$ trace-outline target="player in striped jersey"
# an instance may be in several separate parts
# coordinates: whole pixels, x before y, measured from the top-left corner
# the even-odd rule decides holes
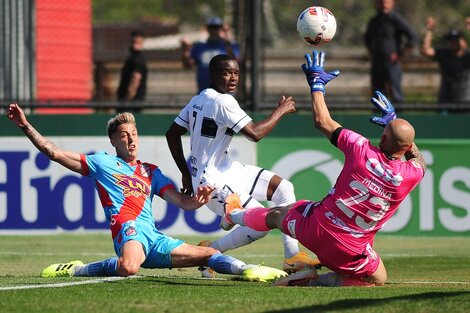
[[[177,206],[187,210],[195,210],[209,201],[213,188],[209,186],[201,186],[194,197],[179,193],[171,182],[156,165],[138,160],[139,140],[136,123],[133,114],[125,112],[117,115],[108,122],[107,129],[110,142],[116,151],[116,155],[109,155],[103,152],[88,155],[62,150],[40,134],[27,120],[21,108],[16,104],[11,104],[7,111],[8,118],[19,127],[36,147],[50,159],[75,172],[94,180],[106,217],[110,224],[116,257],[84,265],[81,261],[54,264],[44,269],[42,273],[43,277],[72,276],[127,276],[136,274],[140,268],[176,268],[196,266],[209,266],[219,273],[238,275],[251,279],[268,280],[284,275],[283,271],[266,267],[249,265],[232,257],[224,255],[212,248],[186,244],[182,240],[171,238],[156,229],[151,205],[152,199],[156,195]]]

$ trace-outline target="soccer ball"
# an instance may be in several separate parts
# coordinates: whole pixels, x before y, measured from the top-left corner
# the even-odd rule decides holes
[[[305,43],[311,46],[321,46],[332,40],[336,31],[336,20],[331,11],[323,7],[317,6],[313,6],[304,10],[299,16],[297,22],[297,30],[299,35]]]

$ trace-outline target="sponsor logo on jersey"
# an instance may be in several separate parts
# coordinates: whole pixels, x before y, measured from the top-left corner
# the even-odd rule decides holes
[[[125,197],[132,196],[136,197],[143,196],[148,196],[150,193],[150,189],[147,183],[138,177],[134,176],[131,177],[127,175],[123,174],[113,174],[113,176],[116,180],[116,184],[123,188],[123,194]]]
[[[195,104],[191,107],[196,110],[201,111],[203,110],[203,106],[201,106],[203,105],[199,106]]]
[[[400,173],[396,174],[391,171],[392,170],[387,169],[385,165],[381,163],[380,162],[380,161],[374,158],[369,158],[366,163],[366,168],[373,174],[378,177],[382,180],[386,182],[390,182],[395,186],[400,186],[402,181],[403,181],[403,178]]]

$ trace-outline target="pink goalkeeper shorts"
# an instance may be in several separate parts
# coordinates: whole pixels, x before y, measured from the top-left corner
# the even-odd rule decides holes
[[[380,257],[372,248],[369,243],[363,252],[359,254],[350,250],[318,223],[314,212],[319,203],[302,200],[294,203],[284,219],[282,225],[284,233],[299,240],[299,242],[315,254],[324,266],[337,273],[346,274],[359,278],[372,275],[378,268],[380,261]]]

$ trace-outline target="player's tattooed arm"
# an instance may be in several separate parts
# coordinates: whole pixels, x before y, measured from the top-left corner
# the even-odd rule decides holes
[[[82,174],[81,155],[78,153],[63,150],[59,148],[52,142],[39,133],[31,124],[27,123],[19,126],[34,145],[39,151],[43,153],[51,160],[57,162],[67,168],[75,172]]]
[[[82,168],[81,161],[81,155],[77,153],[67,151],[59,149],[57,146],[40,134],[28,121],[23,111],[19,105],[15,103],[9,105],[7,112],[7,116],[16,126],[20,128],[37,149],[44,154],[50,159],[64,166],[69,169],[78,173],[81,173]]]
[[[46,138],[41,135],[34,127],[28,123],[26,124],[20,126],[20,127],[25,134],[36,147],[37,149],[43,153],[48,157],[53,160],[55,154],[59,149],[58,147]]]
[[[415,162],[420,165],[423,169],[425,172],[426,168],[426,163],[423,156],[421,152],[414,142],[413,142],[410,148],[405,154],[405,155],[406,160],[411,160]]]

